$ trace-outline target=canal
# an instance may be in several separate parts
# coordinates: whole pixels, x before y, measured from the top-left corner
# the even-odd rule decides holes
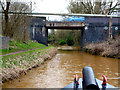
[[[78,75],[80,78],[82,74],[82,68],[86,66],[91,66],[93,69],[95,73],[96,78],[102,80],[102,75],[104,75],[107,77],[108,81],[108,83],[114,86],[118,87],[118,59],[108,58],[103,57],[99,56],[96,56],[82,52],[78,51],[59,51],[57,55],[51,60],[46,61],[46,62],[39,67],[28,71],[27,75],[23,75],[20,77],[14,80],[12,80],[3,84],[3,88],[62,88],[67,85],[74,81],[75,74],[79,74]]]

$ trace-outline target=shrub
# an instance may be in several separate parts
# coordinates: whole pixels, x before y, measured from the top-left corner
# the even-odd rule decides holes
[[[55,35],[49,35],[48,39],[48,43],[49,43],[53,44],[55,41]]]
[[[66,42],[65,40],[59,40],[59,45],[63,45],[67,43]]]
[[[74,43],[73,39],[69,36],[68,38],[67,36],[66,42],[68,46],[70,46],[74,45]]]

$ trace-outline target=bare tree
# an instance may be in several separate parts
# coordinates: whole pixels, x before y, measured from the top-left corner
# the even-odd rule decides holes
[[[9,23],[8,24],[9,16],[8,17],[9,7],[10,7],[10,1],[8,2],[6,1],[6,3],[5,2],[2,2],[0,1],[0,4],[4,13],[4,20],[5,20],[5,31],[3,31],[3,32],[5,35],[8,35],[8,30],[10,30],[8,29],[9,28]],[[6,4],[6,5],[5,4]],[[6,32],[6,33],[5,33]]]
[[[71,0],[68,7],[68,11],[72,13],[76,13],[89,14],[111,14],[111,13],[115,11],[113,10],[117,10],[117,8],[120,4],[120,2],[96,2],[98,1],[92,2],[82,2],[79,0],[73,0],[75,1]]]
[[[19,14],[15,14],[13,15],[9,15],[9,25],[10,25],[9,29],[11,32],[10,34],[12,38],[14,34],[15,35],[17,33],[19,33],[23,31],[22,29],[21,31],[21,27],[25,26],[23,25],[24,23],[24,19],[27,19],[25,18],[26,16],[27,15]],[[10,11],[24,12],[30,12],[30,9],[28,5],[24,3],[16,2],[12,3],[11,2]]]
[[[15,34],[21,32],[19,31],[21,26],[24,22],[24,15],[20,14],[15,14],[11,15],[7,14],[12,11],[13,12],[27,12],[25,11],[30,12],[31,12],[30,7],[30,6],[25,3],[19,2],[12,2],[9,0],[9,2],[0,2],[0,4],[2,7],[2,8],[4,15],[4,21],[3,19],[4,25],[3,33],[5,36],[9,36],[10,38],[14,38],[13,37]]]

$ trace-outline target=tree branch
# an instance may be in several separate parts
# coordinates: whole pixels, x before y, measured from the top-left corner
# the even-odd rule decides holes
[[[4,8],[2,2],[0,0],[0,5],[1,5],[3,12],[4,10]]]

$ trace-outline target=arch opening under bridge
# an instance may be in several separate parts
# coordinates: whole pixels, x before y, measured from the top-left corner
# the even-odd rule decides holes
[[[55,29],[68,30],[81,30],[81,46],[80,44],[82,50],[83,44],[83,36],[85,25],[85,23],[80,21],[81,22],[77,22],[73,21],[71,22],[63,21],[65,22],[60,21],[62,22],[54,21],[47,21],[45,27],[45,37],[49,38],[48,37],[48,29]],[[47,42],[48,44],[48,41]]]

